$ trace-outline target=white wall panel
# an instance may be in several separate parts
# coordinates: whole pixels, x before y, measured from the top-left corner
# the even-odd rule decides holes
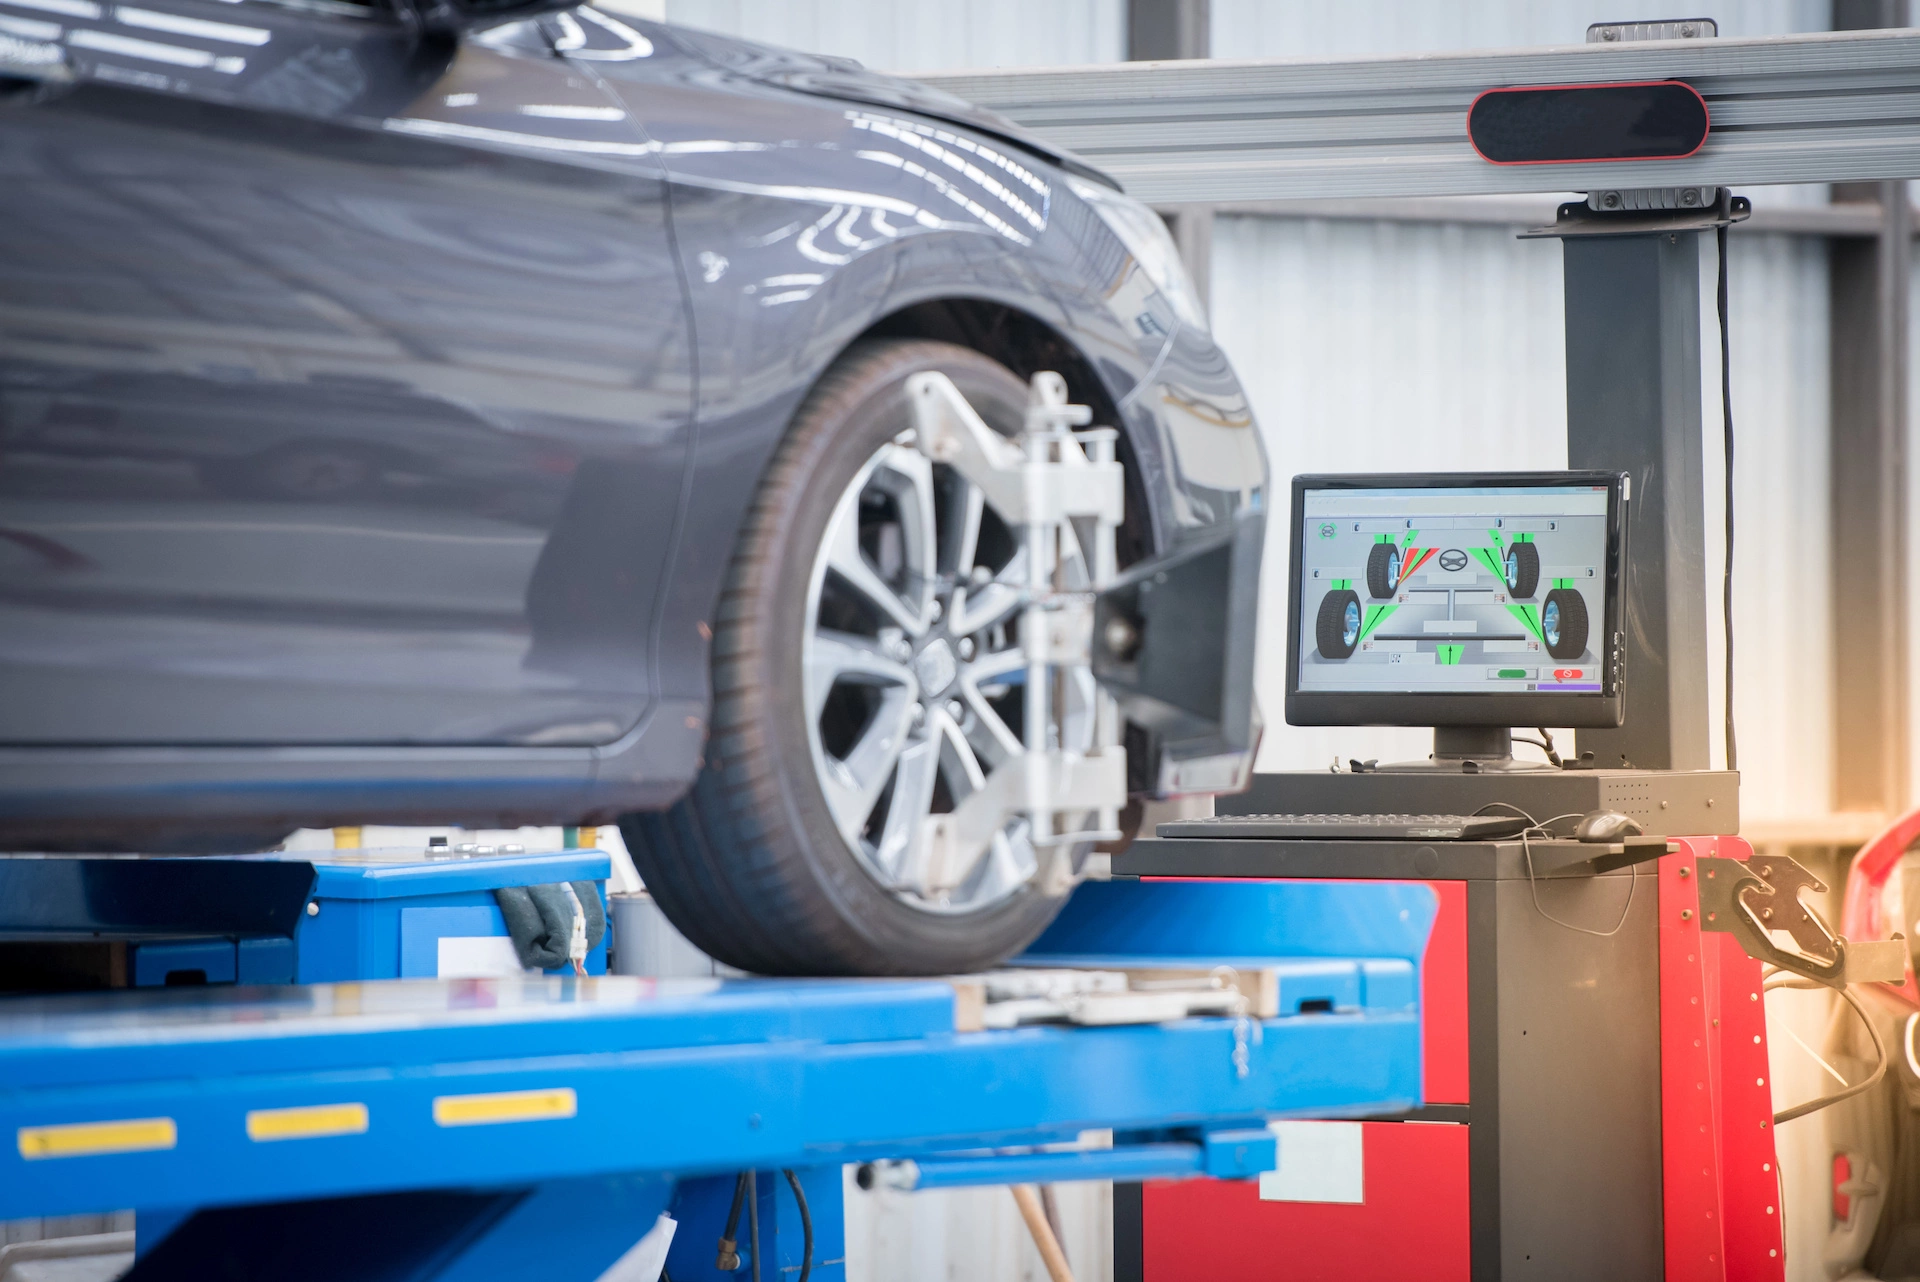
[[[1001,1186],[903,1193],[887,1190],[861,1192],[854,1184],[848,1167],[846,1229],[848,1282],[977,1282],[1047,1282],[1048,1274],[1009,1191]],[[1097,1282],[1113,1276],[1110,1184],[1083,1182],[1056,1185],[1064,1248],[1077,1280]]]
[[[793,48],[855,58],[872,68],[905,73],[949,69],[1080,64],[1116,61],[1125,57],[1125,14],[1123,0],[970,0],[960,3],[898,3],[893,0],[666,0],[666,20]]]
[[[1269,450],[1276,506],[1263,573],[1258,688],[1268,727],[1259,769],[1323,769],[1335,758],[1422,758],[1431,750],[1431,734],[1416,730],[1288,727],[1284,723],[1287,558],[1286,487],[1293,474],[1315,471],[1557,469],[1566,466],[1561,257],[1554,241],[1520,241],[1506,228],[1222,217],[1215,226],[1213,327],[1247,387]]]

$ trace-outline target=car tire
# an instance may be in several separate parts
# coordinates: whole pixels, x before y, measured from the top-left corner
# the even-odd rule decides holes
[[[1327,593],[1320,606],[1316,622],[1316,641],[1321,657],[1332,660],[1344,660],[1352,655],[1359,641],[1360,621],[1364,616],[1359,595],[1350,589],[1339,589]]]
[[[1518,600],[1531,599],[1537,590],[1540,573],[1540,565],[1537,547],[1532,542],[1516,542],[1509,545],[1504,562],[1504,575],[1509,597]]]
[[[944,373],[988,424],[1012,434],[1023,422],[1029,389],[1010,370],[969,349],[940,342],[889,340],[852,348],[813,388],[774,455],[740,533],[714,621],[712,645],[713,710],[703,766],[689,793],[667,811],[626,816],[620,826],[639,873],[666,916],[698,947],[727,965],[770,975],[944,975],[989,967],[1024,947],[1051,922],[1066,898],[1033,878],[977,909],[938,911],[885,884],[838,825],[815,767],[822,730],[807,714],[803,643],[818,620],[820,550],[844,497],[911,424],[906,380],[926,370]]]
[[[1577,590],[1561,588],[1550,591],[1542,606],[1542,636],[1551,657],[1557,660],[1579,659],[1585,655],[1589,637],[1589,616],[1585,600]]]
[[[1391,597],[1398,586],[1401,564],[1400,552],[1396,544],[1389,543],[1375,543],[1370,550],[1366,572],[1366,582],[1371,596],[1377,599]]]

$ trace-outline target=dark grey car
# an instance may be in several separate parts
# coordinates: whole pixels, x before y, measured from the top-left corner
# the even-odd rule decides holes
[[[1066,888],[1015,818],[963,883],[932,891],[903,872],[890,830],[952,810],[986,773],[1024,752],[1016,607],[1022,538],[950,471],[902,453],[908,379],[942,372],[994,429],[1019,430],[1033,374],[1056,370],[1096,422],[1118,427],[1127,488],[1119,565],[1170,564],[1241,529],[1237,564],[1126,671],[1175,665],[1174,633],[1231,640],[1232,662],[1199,659],[1202,707],[1135,701],[1125,747],[1135,795],[1219,789],[1243,776],[1252,752],[1250,706],[1252,610],[1265,461],[1247,405],[1155,218],[1095,172],[965,103],[837,61],[794,55],[585,7],[547,12],[305,0],[0,0],[0,847],[236,851],[332,823],[620,823],[650,888],[688,936],[721,958],[766,971],[950,971],[1003,957],[1042,929]]]

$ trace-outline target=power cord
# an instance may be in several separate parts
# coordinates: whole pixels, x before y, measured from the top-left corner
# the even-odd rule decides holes
[[[1833,1093],[1775,1113],[1772,1120],[1776,1126],[1820,1110],[1870,1090],[1882,1080],[1888,1066],[1887,1050],[1875,1023],[1848,986],[1836,991],[1856,1012],[1866,1027],[1875,1049],[1877,1061],[1872,1073],[1860,1082]],[[1791,974],[1783,975],[1777,971],[1767,976],[1763,984],[1763,991],[1772,991],[1779,988],[1814,989],[1829,986]],[[1907,1032],[1909,1061],[1912,1061],[1912,1037],[1914,1020],[1909,1018]]]
[[[1552,735],[1545,727],[1536,730],[1540,737],[1536,739],[1520,735],[1510,735],[1510,741],[1516,743],[1524,743],[1539,747],[1544,751],[1551,765],[1557,768],[1564,768],[1564,762],[1556,750]]]
[[[742,1171],[737,1177],[730,1208],[722,1235],[719,1241],[715,1268],[721,1272],[733,1272],[739,1268],[740,1262],[737,1246],[737,1234],[740,1217],[748,1191],[751,1173]]]
[[[762,1282],[760,1228],[757,1192],[757,1172],[749,1170],[746,1174],[752,1282]]]
[[[1480,816],[1496,806],[1528,821],[1529,826],[1520,833],[1528,876],[1530,894],[1535,911],[1545,919],[1570,930],[1600,938],[1612,937],[1622,930],[1631,910],[1640,877],[1637,869],[1629,869],[1630,888],[1619,917],[1614,926],[1604,931],[1578,925],[1553,916],[1542,907],[1538,898],[1536,876],[1530,844],[1531,839],[1552,839],[1550,825],[1569,819],[1577,820],[1583,817],[1580,813],[1561,814],[1542,821],[1517,806],[1495,801],[1473,812]]]
[[[786,1167],[782,1172],[795,1197],[803,1233],[803,1257],[799,1271],[798,1282],[808,1282],[813,1258],[814,1246],[814,1234],[808,1201],[799,1180],[792,1169]]]
[[[761,1282],[759,1219],[756,1172],[749,1170],[738,1174],[726,1223],[718,1245],[715,1268],[722,1273],[736,1272],[741,1263],[737,1247],[737,1234],[743,1206],[748,1216],[751,1265],[754,1282]],[[808,1282],[814,1254],[814,1230],[807,1198],[795,1172],[789,1168],[783,1168],[782,1172],[796,1199],[803,1234],[803,1256],[797,1282]],[[662,1282],[667,1282],[663,1272]]]
[[[1720,337],[1724,454],[1725,559],[1723,573],[1723,622],[1725,638],[1724,709],[1725,758],[1728,771],[1737,770],[1737,752],[1734,705],[1734,644],[1733,589],[1735,515],[1734,476],[1734,430],[1731,403],[1729,317],[1728,227],[1723,224],[1716,229],[1718,272],[1716,298]]]

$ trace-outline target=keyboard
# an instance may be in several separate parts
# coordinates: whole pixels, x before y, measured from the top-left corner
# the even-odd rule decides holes
[[[1382,814],[1255,814],[1218,816],[1167,822],[1156,826],[1160,838],[1331,840],[1489,840],[1516,836],[1528,826],[1527,819],[1510,815]]]

